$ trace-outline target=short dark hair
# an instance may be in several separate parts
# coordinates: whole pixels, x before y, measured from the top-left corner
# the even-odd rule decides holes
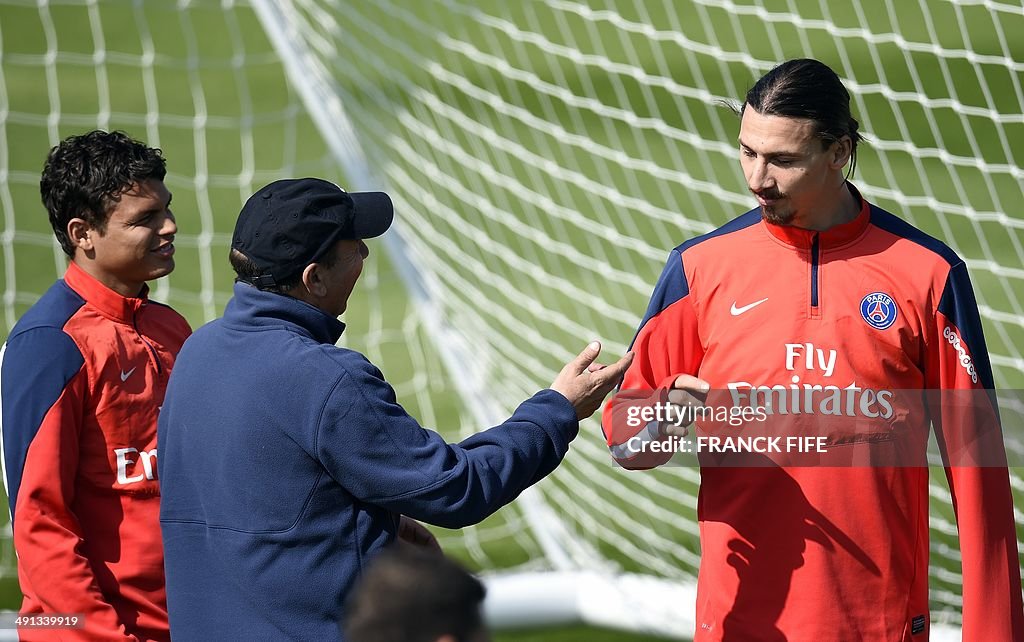
[[[850,175],[855,170],[857,146],[863,137],[859,132],[859,123],[851,114],[849,93],[838,76],[828,65],[813,59],[794,59],[779,64],[759,79],[747,93],[743,109],[748,105],[760,114],[813,120],[817,126],[817,133],[826,148],[844,136],[850,136],[852,147]]]
[[[68,257],[74,257],[75,247],[67,233],[68,222],[73,218],[81,218],[100,233],[104,233],[111,210],[122,194],[146,180],[152,179],[162,181],[166,174],[166,162],[160,149],[152,148],[120,131],[109,132],[95,130],[85,134],[68,137],[50,150],[43,169],[40,182],[40,193],[55,235]]]
[[[286,294],[301,282],[302,271],[282,283],[277,283],[273,286],[256,286],[256,278],[262,275],[263,271],[252,260],[239,250],[232,248],[229,253],[229,261],[236,274],[235,281],[252,285],[264,291],[280,294]],[[337,243],[315,260],[316,263],[326,268],[332,268],[338,260]]]
[[[407,545],[398,545],[386,551],[373,561],[351,594],[347,607],[347,616],[344,627],[346,639],[352,642],[434,642],[442,635],[451,635],[459,642],[468,642],[485,631],[480,608],[486,593],[483,584],[455,562],[438,553],[417,550]]]

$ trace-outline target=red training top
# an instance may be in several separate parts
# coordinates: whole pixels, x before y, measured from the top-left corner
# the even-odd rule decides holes
[[[159,512],[159,488],[157,478],[157,418],[174,359],[191,328],[172,308],[147,300],[147,287],[139,298],[123,298],[71,263],[63,280],[57,281],[14,327],[3,349],[0,382],[5,479],[11,510],[20,584],[25,597],[21,614],[79,614],[83,628],[20,629],[21,639],[104,640],[169,640]]]
[[[733,405],[767,406],[772,420],[784,419],[804,431],[809,424],[828,437],[829,453],[810,465],[777,464],[772,455],[736,456],[732,461],[756,466],[722,466],[723,457],[703,455],[698,506],[702,551],[698,583],[696,640],[878,640],[919,642],[928,638],[928,467],[921,463],[930,420],[943,453],[959,529],[963,566],[963,638],[991,642],[1024,641],[1024,614],[1012,502],[998,418],[989,390],[994,388],[975,298],[962,260],[945,245],[866,201],[851,187],[863,207],[855,220],[821,233],[763,222],[759,208],[673,250],[633,344],[636,355],[622,383],[623,393],[669,388],[678,374],[697,375]],[[640,444],[670,440],[655,427],[629,428],[613,416],[611,401],[604,411],[603,426],[614,458],[627,468],[647,468],[665,463],[673,454],[640,449]],[[970,391],[968,405],[948,403],[953,391]],[[714,427],[700,420],[690,434],[693,441]],[[898,461],[878,455],[902,447]],[[731,434],[763,428],[750,421]],[[941,393],[942,404],[927,400]]]

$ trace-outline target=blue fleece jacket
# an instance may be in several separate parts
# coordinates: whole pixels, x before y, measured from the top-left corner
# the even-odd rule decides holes
[[[334,346],[345,325],[303,302],[238,284],[222,318],[201,328],[188,339],[177,358],[158,422],[158,470],[162,495],[161,518],[171,632],[174,640],[339,640],[343,601],[368,559],[394,539],[399,514],[454,529],[481,521],[556,468],[579,429],[573,407],[559,392],[544,390],[522,404],[507,422],[453,445],[421,426],[397,403],[395,393],[378,369],[360,353]]]

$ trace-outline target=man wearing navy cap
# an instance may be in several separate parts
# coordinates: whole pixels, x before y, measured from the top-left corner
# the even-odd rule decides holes
[[[181,349],[160,416],[158,444],[162,500],[161,513],[171,632],[174,639],[285,639],[338,640],[345,598],[366,562],[397,537],[420,540],[426,531],[402,515],[452,529],[479,522],[555,469],[577,433],[579,420],[592,414],[631,362],[631,353],[605,369],[593,363],[601,347],[595,341],[563,369],[551,386],[523,402],[507,422],[452,445],[407,415],[380,371],[358,352],[334,346],[346,326],[339,321],[369,251],[363,240],[384,234],[393,220],[392,204],[386,193],[347,193],[329,182],[309,178],[277,181],[256,192],[243,206],[233,235],[230,261],[238,277],[224,317],[197,330]]]

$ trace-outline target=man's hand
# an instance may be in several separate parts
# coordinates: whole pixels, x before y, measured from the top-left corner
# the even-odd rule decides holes
[[[689,374],[682,374],[677,377],[668,392],[666,401],[670,404],[679,407],[682,414],[672,414],[683,418],[679,423],[662,423],[660,427],[662,435],[684,437],[689,434],[688,428],[695,419],[695,409],[702,408],[710,388],[709,383]]]
[[[398,541],[421,550],[442,553],[442,550],[435,536],[428,529],[418,522],[403,515],[400,518],[397,534]]]
[[[626,370],[633,360],[633,352],[628,352],[613,365],[603,366],[594,362],[600,352],[601,344],[594,340],[582,352],[562,369],[550,387],[564,396],[574,406],[578,419],[582,420],[592,415],[600,405],[604,398],[621,380]]]

